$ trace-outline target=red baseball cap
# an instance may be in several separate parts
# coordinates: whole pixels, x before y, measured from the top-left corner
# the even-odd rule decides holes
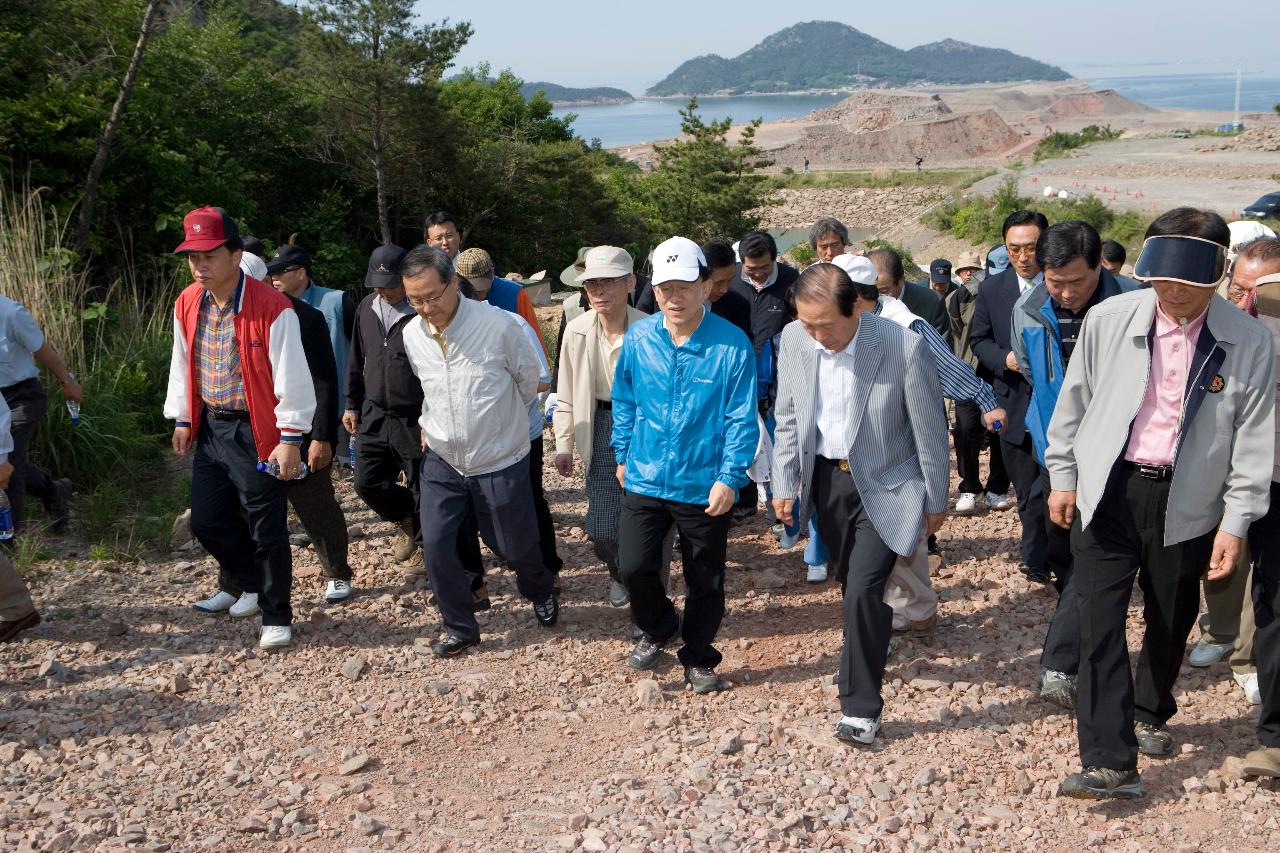
[[[236,224],[223,208],[204,206],[191,211],[185,216],[183,221],[184,241],[175,249],[174,253],[211,251],[232,240],[241,239]]]

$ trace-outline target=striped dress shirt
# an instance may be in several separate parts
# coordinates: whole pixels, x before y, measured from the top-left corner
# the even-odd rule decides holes
[[[235,337],[234,322],[240,287],[224,307],[218,307],[209,291],[204,294],[200,306],[194,344],[200,396],[207,405],[215,409],[245,411],[248,407],[245,395],[238,347]]]

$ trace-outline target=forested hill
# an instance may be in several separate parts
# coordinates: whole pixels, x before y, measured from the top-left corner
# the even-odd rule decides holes
[[[903,85],[926,82],[960,84],[1030,80],[1064,80],[1071,76],[1063,69],[1001,49],[982,47],[950,39],[904,51],[843,23],[815,21],[793,25],[772,35],[732,60],[713,54],[688,60],[647,91],[649,95],[660,96],[756,92],[760,93],[840,88],[871,84]]]
[[[526,99],[530,99],[540,90],[554,106],[571,106],[576,105],[630,103],[635,99],[628,91],[611,87],[573,88],[542,81],[524,83],[520,90]]]

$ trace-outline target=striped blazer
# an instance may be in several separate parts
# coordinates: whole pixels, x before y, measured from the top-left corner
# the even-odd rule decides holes
[[[914,552],[921,532],[923,514],[947,511],[950,468],[946,417],[933,356],[917,335],[886,319],[864,312],[860,315],[855,359],[849,466],[861,499],[878,534],[895,553],[906,556]],[[778,392],[771,487],[775,499],[796,499],[798,520],[805,524],[814,510],[811,486],[816,444],[817,347],[798,321],[790,323],[782,332],[778,360]]]

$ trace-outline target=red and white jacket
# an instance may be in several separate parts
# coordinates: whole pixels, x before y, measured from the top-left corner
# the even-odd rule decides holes
[[[316,402],[313,382],[303,350],[297,317],[287,297],[268,285],[242,274],[235,298],[234,332],[239,354],[245,396],[250,415],[250,423],[259,459],[265,460],[281,441],[297,440],[311,428]],[[174,336],[168,390],[164,408],[165,417],[191,426],[194,435],[198,435],[203,402],[199,394],[195,360],[192,356],[204,288],[194,283],[182,291],[175,303]]]

